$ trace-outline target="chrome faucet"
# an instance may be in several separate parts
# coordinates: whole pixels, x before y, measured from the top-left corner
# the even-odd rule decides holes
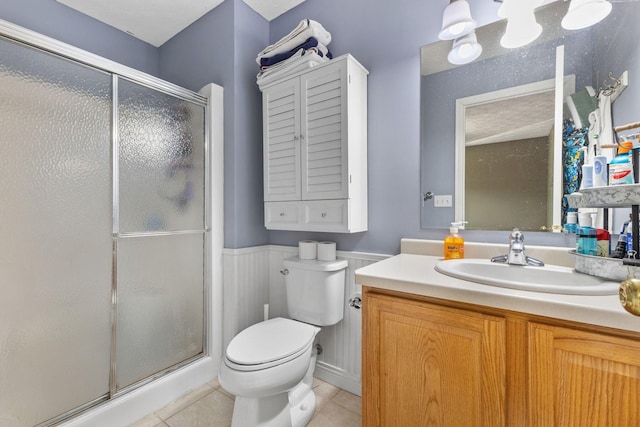
[[[497,256],[491,259],[492,262],[506,263],[510,265],[520,265],[524,266],[528,265],[535,266],[544,266],[543,261],[525,255],[524,236],[522,232],[520,232],[518,228],[514,228],[509,237],[509,254]]]

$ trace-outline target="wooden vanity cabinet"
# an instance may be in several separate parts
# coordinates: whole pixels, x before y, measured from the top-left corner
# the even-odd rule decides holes
[[[377,426],[489,426],[504,425],[505,377],[505,319],[423,302],[366,292],[364,302],[363,369],[363,425],[368,427]]]
[[[588,426],[617,427],[640,427],[640,334],[621,331],[472,305],[363,287],[363,426],[431,426],[584,427]]]
[[[528,324],[529,342],[529,426],[559,426],[578,427],[591,426],[614,427],[621,426],[636,427],[640,425],[640,341],[534,322]]]

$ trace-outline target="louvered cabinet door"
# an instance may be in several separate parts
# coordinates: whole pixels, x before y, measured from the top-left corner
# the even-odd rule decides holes
[[[301,139],[302,179],[302,200],[344,199],[349,197],[348,174],[347,103],[347,62],[341,62],[324,66],[320,69],[312,71],[301,77],[302,98],[301,103],[302,130]]]
[[[300,122],[300,81],[296,78],[265,88],[263,92],[263,149],[264,171],[264,201],[289,201],[301,199]]]
[[[366,231],[368,226],[367,199],[367,70],[348,54],[309,69],[300,70],[269,85],[260,87],[263,93],[263,121],[265,228],[278,230],[298,230],[349,233]]]

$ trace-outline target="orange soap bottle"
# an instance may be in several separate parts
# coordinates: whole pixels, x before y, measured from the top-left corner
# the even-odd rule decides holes
[[[460,223],[452,222],[450,229],[450,234],[445,238],[444,243],[444,260],[453,259],[464,259],[464,239],[458,234],[459,230],[458,225],[459,227]]]

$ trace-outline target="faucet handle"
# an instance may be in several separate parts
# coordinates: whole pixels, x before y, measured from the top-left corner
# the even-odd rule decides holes
[[[523,234],[518,228],[514,228],[510,235],[510,236],[509,240],[510,244],[517,243],[523,243],[524,239],[524,235]]]

